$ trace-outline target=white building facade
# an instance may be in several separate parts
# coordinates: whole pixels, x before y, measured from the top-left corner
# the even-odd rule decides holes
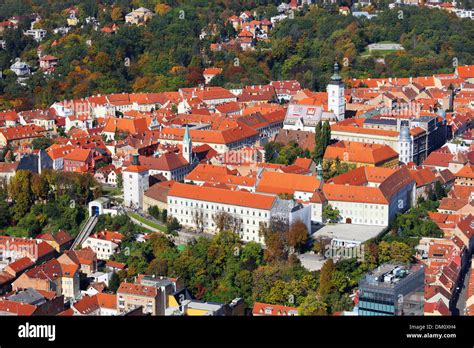
[[[124,169],[122,173],[123,181],[124,203],[125,206],[138,209],[143,206],[143,194],[145,190],[149,188],[149,173],[148,169],[144,167],[139,164],[138,155],[133,155],[132,165]]]

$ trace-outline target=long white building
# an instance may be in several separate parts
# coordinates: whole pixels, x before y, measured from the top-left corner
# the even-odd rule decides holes
[[[309,228],[310,224],[310,206],[304,207],[292,201],[282,200],[277,197],[268,195],[210,187],[175,183],[168,193],[168,214],[176,218],[181,225],[196,228],[202,228],[205,232],[213,233],[217,231],[215,216],[221,212],[225,212],[234,219],[240,220],[238,233],[243,241],[253,241],[264,244],[264,237],[259,235],[260,224],[268,227],[272,218],[283,220],[289,224],[301,219]]]
[[[322,222],[322,212],[324,205],[328,204],[338,209],[340,216],[340,222],[364,225],[381,226],[388,226],[397,213],[403,212],[415,205],[416,183],[410,175],[406,166],[396,170],[387,168],[371,167],[361,167],[331,179],[323,187],[322,192],[315,193],[310,201],[312,209],[312,220],[316,222]]]

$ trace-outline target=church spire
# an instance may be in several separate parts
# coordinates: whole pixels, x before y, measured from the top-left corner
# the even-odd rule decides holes
[[[191,139],[189,130],[188,125],[186,125],[185,130],[184,137],[183,135],[182,150],[183,156],[190,164],[192,161],[192,141]]]
[[[189,132],[189,128],[187,124],[186,124],[184,137],[183,138],[183,142],[186,142],[187,143],[191,141]]]
[[[317,167],[317,178],[320,182],[321,181],[323,180],[323,168],[320,161],[319,160]]]
[[[339,74],[339,66],[337,62],[335,62],[334,65],[334,72],[332,76],[331,75],[331,80],[334,81],[341,81],[342,79],[340,75]]]

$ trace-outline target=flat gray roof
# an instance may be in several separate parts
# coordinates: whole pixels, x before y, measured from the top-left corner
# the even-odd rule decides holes
[[[90,202],[91,203],[96,203],[103,204],[110,201],[110,199],[106,197],[100,197],[96,199],[95,200]]]
[[[327,237],[331,238],[358,242],[362,243],[368,240],[378,236],[386,227],[382,226],[360,225],[354,224],[337,224],[329,225],[329,223],[311,235],[313,239],[321,237]]]

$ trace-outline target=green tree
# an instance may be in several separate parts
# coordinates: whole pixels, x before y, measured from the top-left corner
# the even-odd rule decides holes
[[[167,224],[167,230],[170,234],[171,233],[181,228],[181,226],[176,218],[172,217]]]
[[[278,157],[278,155],[282,147],[283,146],[279,143],[271,141],[264,145],[265,154],[265,162],[269,163],[273,163]]]
[[[120,280],[118,275],[114,272],[111,276],[110,281],[109,279],[109,284],[108,288],[111,292],[116,293],[120,285]]]
[[[148,213],[153,217],[156,219],[160,219],[160,215],[161,216],[159,208],[156,206],[152,206],[148,208]]]
[[[164,223],[166,223],[168,219],[167,209],[163,209],[161,216],[161,221]]]
[[[436,181],[434,191],[435,191],[436,199],[439,200],[446,196],[446,192],[442,185],[440,181]]]
[[[323,218],[331,223],[337,223],[340,219],[340,213],[338,209],[337,208],[333,208],[332,205],[328,204],[324,206],[322,214]]]
[[[335,271],[335,265],[332,259],[331,258],[326,261],[321,269],[320,281],[319,286],[318,292],[320,296],[324,297],[328,295],[332,292],[334,288],[333,279],[333,275]]]
[[[45,137],[37,137],[39,138],[35,138],[32,142],[33,149],[40,150],[44,150],[51,146],[53,144],[53,140],[49,138]]]
[[[318,316],[327,315],[327,304],[321,300],[321,296],[317,292],[313,291],[308,294],[299,308],[298,314],[304,316]]]
[[[321,135],[321,136],[323,143],[323,157],[327,146],[329,146],[331,139],[331,130],[330,126],[329,121],[325,121],[322,126]]]
[[[15,220],[18,220],[28,213],[32,206],[34,202],[34,196],[31,187],[31,181],[32,176],[31,171],[19,170],[11,180],[9,187],[9,193],[14,202],[13,211]]]
[[[323,122],[319,121],[316,126],[315,133],[315,147],[313,157],[314,162],[318,163],[322,161],[324,154],[325,149],[324,145],[322,123]]]

